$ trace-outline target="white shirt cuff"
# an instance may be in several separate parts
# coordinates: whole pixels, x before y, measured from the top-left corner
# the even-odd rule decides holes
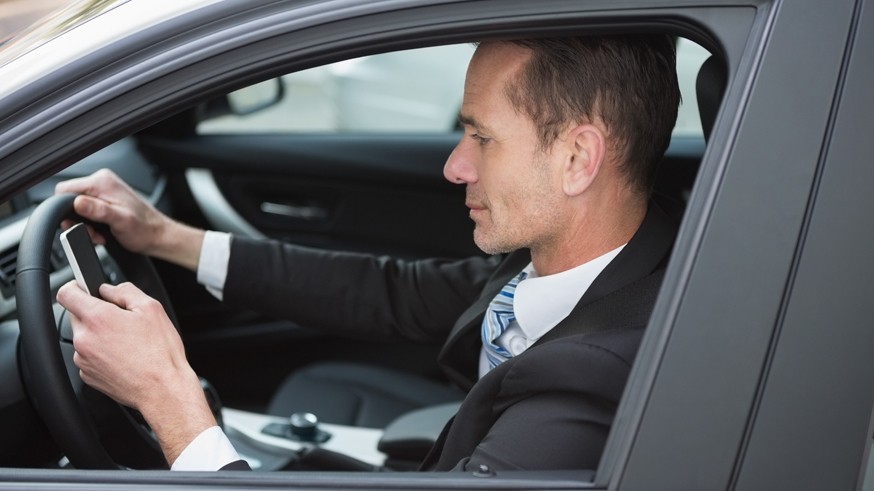
[[[220,427],[214,426],[203,431],[187,446],[171,466],[171,471],[215,471],[232,462],[240,460],[240,457]]]
[[[204,236],[197,269],[197,282],[205,287],[209,292],[219,300],[223,299],[223,290],[226,280],[230,253],[231,235],[223,232],[206,231]]]

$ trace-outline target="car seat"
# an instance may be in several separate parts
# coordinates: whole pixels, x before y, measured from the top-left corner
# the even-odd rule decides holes
[[[324,362],[311,365],[289,375],[276,391],[268,407],[268,414],[284,416],[297,412],[312,412],[323,422],[362,427],[383,428],[401,415],[420,408],[463,400],[464,392],[452,386],[415,375],[364,364],[340,362]]]

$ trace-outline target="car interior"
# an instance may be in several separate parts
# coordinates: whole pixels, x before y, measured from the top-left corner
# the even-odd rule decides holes
[[[322,248],[388,255],[409,259],[432,257],[462,258],[481,253],[471,239],[473,226],[464,207],[464,189],[444,181],[442,166],[460,136],[454,118],[459,106],[450,107],[451,117],[444,131],[369,131],[349,122],[345,131],[245,129],[247,118],[259,118],[293,100],[302,105],[317,99],[306,91],[329,85],[342,96],[315,111],[334,110],[341,98],[364,94],[380,81],[364,77],[375,69],[405,62],[374,56],[358,64],[338,65],[334,73],[311,71],[298,86],[282,77],[259,84],[259,93],[245,108],[235,107],[234,93],[199,104],[94,153],[0,206],[0,370],[8,381],[0,389],[0,431],[6,442],[0,446],[0,465],[7,467],[81,467],[66,457],[31,402],[18,359],[19,310],[16,294],[16,270],[26,254],[20,247],[25,224],[35,207],[53,195],[55,183],[109,167],[170,217],[195,226]],[[436,363],[439,347],[331,337],[317,328],[227,307],[205,290],[188,270],[154,259],[153,267],[171,305],[192,366],[202,378],[207,396],[234,444],[255,470],[410,470],[415,469],[465,395],[441,375]],[[696,100],[699,134],[676,134],[658,172],[653,198],[680,221],[726,86],[726,68],[720,57],[704,52],[689,81],[693,92],[683,94],[684,104]],[[141,419],[81,383],[70,373],[81,406],[87,406],[101,442],[119,466],[145,469],[165,467]],[[97,248],[110,283],[151,277],[115,246]],[[51,290],[73,278],[57,239],[51,246]],[[69,321],[57,304],[53,305],[62,341],[70,341]],[[359,119],[379,119],[366,106]],[[227,120],[232,122],[205,130],[211,123]],[[371,71],[355,74],[365,64]]]

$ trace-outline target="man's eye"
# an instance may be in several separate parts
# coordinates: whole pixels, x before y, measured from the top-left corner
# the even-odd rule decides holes
[[[486,144],[492,139],[485,137],[481,136],[477,134],[471,134],[470,137],[477,142],[481,146]]]

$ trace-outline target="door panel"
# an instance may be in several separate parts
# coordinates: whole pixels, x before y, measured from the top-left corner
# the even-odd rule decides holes
[[[217,215],[236,215],[252,228],[253,235],[275,238],[302,245],[413,258],[424,257],[464,257],[481,253],[472,242],[472,226],[464,200],[464,187],[449,184],[442,176],[442,166],[460,135],[447,134],[443,136],[331,135],[275,135],[193,136],[182,138],[139,136],[138,149],[148,160],[160,166],[169,177],[168,191],[176,219],[204,228],[225,229],[207,218],[211,213],[197,197],[203,182],[189,179],[193,171],[209,176],[217,191],[207,202],[225,202]],[[159,267],[172,297],[176,299],[189,359],[197,371],[218,386],[227,405],[260,410],[285,375],[315,361],[346,360],[378,365],[436,378],[440,377],[436,362],[439,346],[412,346],[333,338],[308,327],[229,308],[206,293],[189,272],[164,264]]]
[[[244,221],[263,235],[306,245],[409,257],[465,257],[479,253],[472,241],[472,223],[467,216],[463,187],[450,184],[442,176],[443,164],[460,136],[448,134],[435,136],[383,135],[270,135],[196,136],[177,140],[150,138],[141,140],[140,148],[152,161],[208,170],[223,198]],[[190,190],[196,199],[203,190],[196,187]],[[224,228],[218,223],[209,223],[214,228]]]

